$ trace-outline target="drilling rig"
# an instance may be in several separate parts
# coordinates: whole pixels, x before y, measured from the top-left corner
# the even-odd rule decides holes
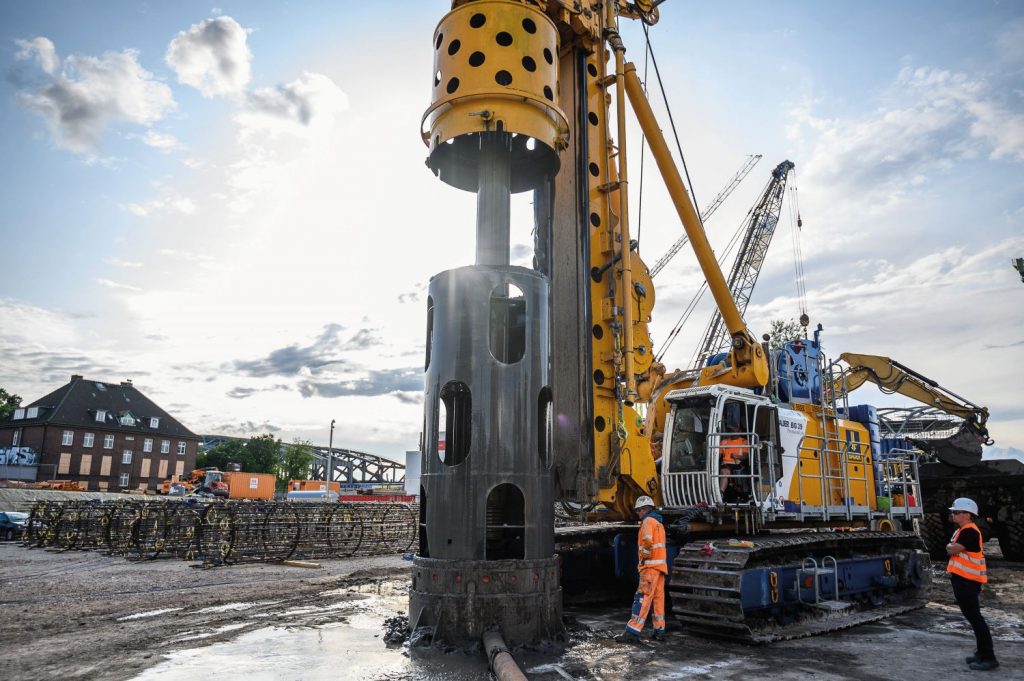
[[[410,627],[429,629],[436,641],[469,642],[496,628],[510,645],[550,639],[561,633],[561,596],[555,544],[603,542],[609,529],[574,528],[571,537],[553,533],[553,500],[603,508],[605,518],[629,519],[638,496],[653,496],[670,524],[674,613],[694,631],[756,642],[837,629],[921,606],[926,602],[929,560],[912,528],[921,508],[881,503],[877,491],[895,481],[920,496],[913,456],[875,460],[867,426],[855,418],[844,394],[825,388],[842,383],[839,369],[824,359],[818,334],[789,343],[775,356],[747,329],[632,62],[627,62],[619,22],[638,20],[646,31],[660,19],[655,0],[455,0],[434,31],[433,97],[420,125],[430,168],[442,182],[477,195],[475,264],[436,274],[428,298],[419,548],[410,593]],[[656,291],[630,232],[627,103],[640,125],[727,329],[729,352],[692,371],[670,375],[656,359],[649,329]],[[532,270],[509,265],[511,193],[532,191],[536,264]],[[745,468],[726,475],[721,468],[725,432],[743,435]],[[620,562],[637,558],[628,529],[618,526],[613,544]],[[580,567],[563,560],[562,578]]]

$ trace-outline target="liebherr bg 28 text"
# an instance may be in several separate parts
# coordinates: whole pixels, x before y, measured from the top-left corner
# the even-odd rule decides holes
[[[873,451],[870,415],[846,404],[841,366],[825,362],[817,336],[790,343],[775,356],[748,331],[720,270],[619,32],[620,21],[636,20],[653,27],[660,17],[654,0],[457,0],[435,29],[432,101],[422,120],[429,166],[443,182],[478,194],[476,265],[438,274],[431,283],[428,319],[420,546],[410,599],[410,625],[431,627],[439,638],[467,639],[490,627],[500,627],[513,644],[557,634],[560,596],[551,530],[552,499],[606,509],[605,517],[626,517],[639,495],[650,495],[662,506],[678,545],[671,577],[674,613],[695,631],[761,641],[839,628],[923,605],[929,580],[928,558],[912,528],[920,494],[913,455],[882,458]],[[668,373],[656,360],[648,327],[655,302],[655,286],[630,234],[627,102],[643,131],[730,335],[730,349],[696,370]],[[535,268],[509,266],[510,193],[533,191]],[[564,546],[595,543],[602,535],[583,526],[555,539]],[[731,443],[738,466],[724,468],[725,439]],[[580,572],[576,559],[564,555],[563,577]]]

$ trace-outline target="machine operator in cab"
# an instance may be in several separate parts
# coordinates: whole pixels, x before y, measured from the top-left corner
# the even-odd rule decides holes
[[[747,459],[750,447],[749,439],[744,435],[739,434],[741,431],[738,416],[733,413],[727,416],[725,431],[720,440],[720,474],[719,481],[721,493],[725,493],[730,481],[730,477],[736,473],[743,465]]]
[[[635,508],[641,520],[641,524],[638,535],[638,559],[639,585],[635,596],[630,618],[625,628],[625,632],[615,639],[620,642],[639,642],[649,612],[653,609],[652,620],[654,631],[652,639],[660,641],[665,639],[665,581],[668,573],[665,530],[662,516],[655,512],[654,501],[648,496],[642,496],[635,502]]]
[[[999,665],[994,654],[992,637],[988,626],[980,611],[979,598],[983,584],[987,583],[986,563],[983,552],[983,538],[974,520],[978,515],[978,505],[970,498],[957,498],[949,510],[957,528],[945,549],[949,558],[947,567],[956,601],[962,613],[973,629],[976,640],[976,652],[965,660],[972,670],[986,671],[996,669]]]

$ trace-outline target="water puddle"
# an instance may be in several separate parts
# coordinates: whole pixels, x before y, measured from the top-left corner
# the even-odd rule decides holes
[[[265,601],[263,602],[243,602],[233,603],[217,606],[206,607],[195,612],[198,614],[223,612],[236,611],[240,611],[252,608],[256,606],[265,606],[272,605],[278,601]]]
[[[129,621],[153,617],[168,613],[183,610],[183,607],[177,607],[175,608],[169,608],[143,612],[130,615],[119,618],[115,621]]]

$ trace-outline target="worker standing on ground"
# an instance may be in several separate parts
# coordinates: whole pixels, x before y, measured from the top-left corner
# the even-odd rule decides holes
[[[986,563],[982,546],[983,541],[981,533],[974,521],[978,514],[978,504],[969,498],[957,498],[950,509],[953,522],[958,526],[946,548],[949,559],[947,570],[950,576],[955,599],[965,617],[973,629],[976,639],[976,653],[965,660],[972,670],[991,670],[1000,666],[994,654],[992,637],[987,624],[981,613],[979,600],[982,584],[987,583]]]
[[[641,521],[638,537],[638,557],[639,585],[635,596],[630,619],[625,628],[625,632],[615,639],[621,642],[639,642],[649,611],[653,608],[652,620],[654,631],[653,638],[660,641],[665,639],[665,580],[668,572],[666,546],[666,536],[662,516],[654,511],[655,507],[652,498],[643,495],[634,504]]]

